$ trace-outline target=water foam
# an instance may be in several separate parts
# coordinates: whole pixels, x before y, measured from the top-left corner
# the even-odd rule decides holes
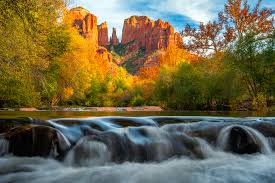
[[[94,166],[103,165],[108,162],[110,161],[110,154],[107,146],[103,143],[97,141],[93,141],[89,140],[89,137],[85,137],[79,141],[76,145],[67,155],[65,159],[64,164],[74,166]]]
[[[6,138],[0,137],[0,157],[5,155],[9,153],[9,142],[5,139]]]
[[[51,160],[36,158],[18,158],[14,157],[4,158],[0,158],[0,172],[1,176],[0,183],[14,182],[25,183],[37,183],[35,182],[46,183],[62,182],[71,183],[77,182],[86,183],[94,182],[103,183],[168,183],[179,183],[183,182],[188,183],[258,183],[268,183],[275,182],[275,154],[263,155],[262,154],[253,156],[251,155],[239,156],[223,153],[216,156],[214,153],[212,158],[204,160],[194,160],[187,158],[172,159],[159,163],[146,163],[142,164],[138,163],[108,164],[104,166],[82,167],[73,167]]]

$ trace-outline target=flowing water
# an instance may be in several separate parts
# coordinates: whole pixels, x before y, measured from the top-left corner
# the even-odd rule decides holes
[[[20,123],[20,118],[9,121],[2,121],[2,124],[9,122],[11,126],[6,127],[0,136],[0,183],[11,183],[15,182],[24,183],[83,182],[110,183],[141,183],[146,182],[151,183],[176,183],[180,182],[195,183],[275,183],[275,117],[250,118],[216,117],[151,116],[145,117],[128,117],[110,116],[108,117],[76,118],[60,118],[44,121],[30,119],[29,124],[33,125],[26,130]],[[34,156],[34,148],[38,153],[41,149],[46,150],[39,144],[51,138],[55,138],[54,143],[49,146],[50,150],[45,158]],[[31,150],[27,156],[23,156],[11,147],[23,145],[25,149],[31,142]],[[25,129],[18,139],[13,129]],[[48,130],[45,140],[44,130]],[[56,138],[51,134],[57,134]],[[32,139],[29,143],[28,138]]]

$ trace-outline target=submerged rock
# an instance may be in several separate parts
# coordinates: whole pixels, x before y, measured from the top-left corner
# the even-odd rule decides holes
[[[218,139],[217,140],[219,145],[223,150],[239,154],[245,154],[264,153],[271,153],[271,150],[267,140],[260,132],[253,129],[249,127],[238,125],[234,125],[225,128],[221,131]]]
[[[8,142],[8,152],[16,156],[22,156],[31,157],[35,156],[48,157],[58,158],[63,156],[70,148],[70,144],[66,137],[62,133],[55,129],[50,127],[44,126],[40,126],[29,125],[25,126],[20,126],[10,130],[3,135],[4,139]]]
[[[102,117],[79,119],[58,119],[46,121],[28,118],[24,118],[5,120],[0,120],[0,156],[10,153],[16,156],[31,156],[51,157],[57,159],[61,159],[66,155],[66,160],[69,164],[80,165],[103,164],[107,162],[113,162],[120,163],[129,161],[132,162],[158,162],[174,157],[184,156],[197,159],[206,158],[213,153],[214,149],[218,149],[235,154],[253,154],[257,153],[270,154],[274,148],[275,126],[274,119],[266,119],[262,120],[252,119],[224,118],[185,117],[113,117]]]

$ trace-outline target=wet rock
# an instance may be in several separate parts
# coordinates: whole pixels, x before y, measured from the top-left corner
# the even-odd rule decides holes
[[[65,136],[55,129],[50,127],[44,126],[40,126],[29,125],[25,126],[21,126],[10,130],[4,134],[4,138],[9,142],[9,153],[10,153],[16,156],[22,156],[31,157],[35,156],[59,158],[63,156],[67,151],[70,147],[70,143]]]
[[[231,129],[229,141],[228,145],[226,150],[228,150],[238,154],[251,154],[259,152],[261,152],[261,150],[259,146],[255,140],[253,136],[251,136],[248,132],[243,129],[239,127],[235,127]]]

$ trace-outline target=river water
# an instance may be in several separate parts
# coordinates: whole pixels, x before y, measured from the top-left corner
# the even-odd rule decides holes
[[[65,113],[39,117],[43,119],[56,118],[45,123],[35,122],[38,127],[45,124],[58,131],[62,135],[58,135],[59,146],[64,149],[68,146],[68,150],[62,159],[55,158],[55,153],[50,153],[48,157],[22,156],[16,156],[8,152],[13,142],[4,138],[0,138],[0,171],[0,183],[11,183],[15,182],[24,183],[50,183],[65,182],[71,183],[78,182],[89,183],[93,182],[100,183],[179,183],[183,182],[188,183],[271,183],[275,182],[275,117],[236,118],[232,117],[216,117],[194,116],[190,117],[178,116],[177,112],[174,117],[150,113],[145,117],[118,117],[123,115],[117,112],[118,116],[99,117],[85,118],[86,115],[73,113]],[[126,116],[144,116],[144,113],[133,113]],[[32,138],[36,138],[38,131],[32,133]],[[75,118],[60,119],[60,117],[73,117]],[[40,147],[33,143],[32,148]],[[98,115],[89,113],[89,117]],[[2,137],[9,133],[2,133]]]
[[[0,111],[0,118],[4,118],[25,117],[29,117],[43,119],[63,118],[74,117],[79,117],[77,118],[84,117],[107,116],[210,116],[233,117],[243,117],[254,116],[252,117],[263,116],[270,117],[275,116],[275,111],[263,114],[255,112],[243,111],[220,111],[222,112],[214,111],[185,111],[181,112],[171,111],[144,111],[128,112],[124,111],[118,112],[96,112],[78,111],[72,112],[74,111],[46,111],[32,112],[10,111]]]

